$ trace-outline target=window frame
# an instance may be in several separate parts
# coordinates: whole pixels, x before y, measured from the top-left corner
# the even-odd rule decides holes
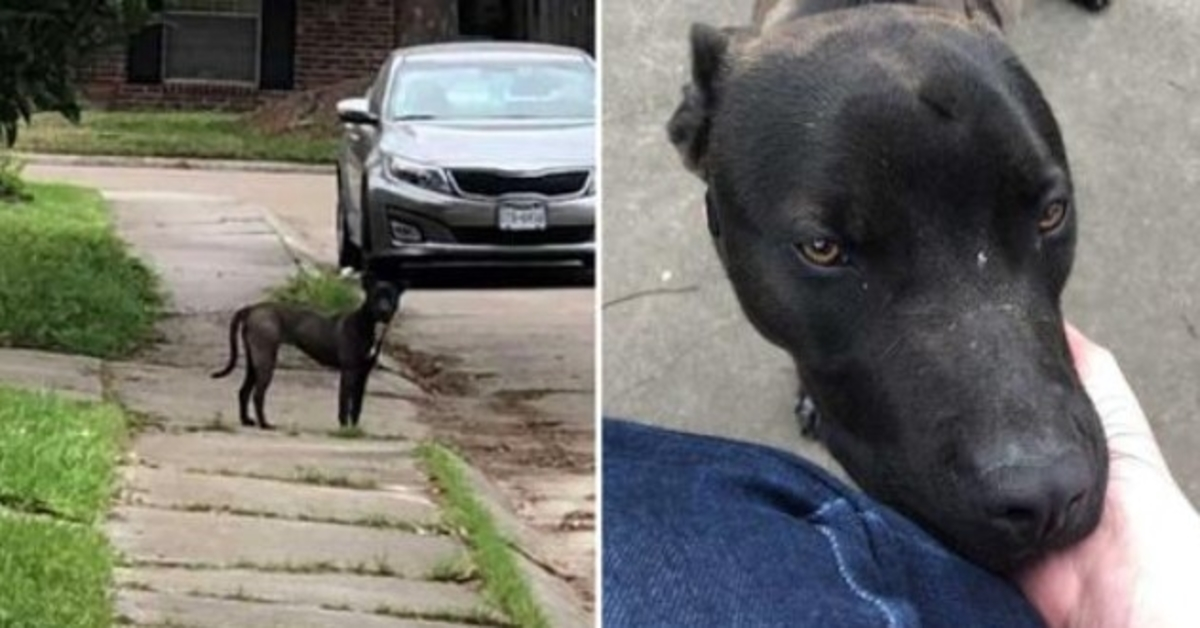
[[[217,85],[258,88],[262,80],[263,31],[264,15],[270,0],[259,0],[257,14],[213,10],[205,11],[192,9],[178,10],[168,9],[165,2],[159,18],[163,24],[160,67],[160,75],[164,84],[187,85]],[[170,55],[170,36],[173,29],[170,23],[170,18],[175,15],[251,19],[255,20],[254,66],[254,76],[251,80],[172,77],[168,71],[168,59]]]

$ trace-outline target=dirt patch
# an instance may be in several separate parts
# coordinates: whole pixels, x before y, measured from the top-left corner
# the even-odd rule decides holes
[[[416,383],[423,390],[432,395],[467,396],[475,393],[472,376],[455,368],[461,365],[461,360],[452,356],[440,355],[419,351],[407,345],[393,343],[387,346],[388,354],[400,363],[402,376]]]
[[[314,89],[295,93],[283,98],[269,102],[248,115],[247,120],[256,128],[268,134],[304,133],[316,136],[337,135],[340,125],[336,108],[337,102],[343,99],[364,96],[370,84],[371,76],[348,80]]]

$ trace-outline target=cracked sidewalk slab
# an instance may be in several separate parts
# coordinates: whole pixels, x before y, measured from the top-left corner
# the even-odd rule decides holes
[[[216,512],[253,513],[259,516],[354,525],[421,529],[436,527],[439,522],[440,511],[430,498],[418,491],[390,492],[351,490],[275,480],[193,473],[170,467],[156,468],[134,466],[124,468],[124,502],[136,505],[187,511],[211,510]]]
[[[451,537],[413,534],[395,530],[203,512],[181,512],[134,506],[118,506],[111,514],[106,528],[113,547],[134,565],[195,565],[222,568],[250,567],[265,571],[288,571],[303,570],[376,573],[424,580],[439,566],[461,560],[466,549]]]
[[[168,310],[173,313],[226,312],[262,300],[267,291],[286,282],[298,269],[275,231],[265,219],[262,208],[239,204],[229,197],[163,192],[105,191],[104,196],[112,205],[118,232],[146,262],[158,272],[168,290]]]
[[[200,432],[196,433],[146,433],[139,437],[133,451],[134,463],[154,467],[174,467],[182,470],[220,475],[236,475],[302,482],[310,471],[318,470],[327,477],[343,479],[347,484],[372,486],[377,489],[409,493],[416,487],[429,487],[429,481],[414,459],[414,445],[397,441],[347,440],[306,436],[293,437],[281,434]]]
[[[266,603],[314,606],[369,613],[383,607],[405,609],[416,612],[466,615],[482,611],[483,603],[477,592],[463,585],[350,574],[271,574],[266,578],[262,572],[250,570],[204,570],[148,567],[118,569],[115,574],[119,597],[128,590],[153,592],[170,595],[224,598],[242,597]]]
[[[465,624],[419,621],[366,613],[338,611],[305,605],[271,604],[257,602],[219,599],[141,591],[122,591],[117,600],[118,616],[139,625],[167,625],[191,628],[453,628]]]
[[[129,411],[162,420],[165,427],[242,429],[238,415],[237,391],[240,383],[240,372],[225,379],[213,380],[206,371],[156,366],[137,363],[113,363],[110,368],[113,393]],[[337,429],[337,374],[333,372],[308,374],[294,378],[289,371],[277,370],[264,405],[268,420],[281,432],[328,433]],[[366,435],[420,441],[428,436],[428,428],[415,420],[419,409],[413,402],[390,395],[386,397],[376,393],[381,383],[369,381],[360,427]]]
[[[104,388],[102,378],[103,363],[99,359],[80,356],[16,349],[0,349],[0,383],[13,387],[36,391],[51,392],[77,401],[98,402],[104,398]]]

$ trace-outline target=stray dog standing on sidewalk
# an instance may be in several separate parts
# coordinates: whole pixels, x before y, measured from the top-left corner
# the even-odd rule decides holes
[[[246,374],[238,394],[240,422],[245,426],[256,426],[248,411],[248,405],[252,395],[257,417],[257,427],[273,430],[264,413],[264,398],[273,378],[278,350],[281,344],[292,344],[320,364],[340,370],[338,422],[343,427],[357,427],[368,377],[376,363],[383,340],[398,308],[401,290],[391,283],[381,282],[372,285],[361,306],[352,312],[330,318],[301,306],[275,302],[262,303],[242,308],[234,314],[229,327],[230,358],[224,369],[211,374],[213,378],[223,378],[235,370],[238,354],[237,338],[239,327],[246,352]]]

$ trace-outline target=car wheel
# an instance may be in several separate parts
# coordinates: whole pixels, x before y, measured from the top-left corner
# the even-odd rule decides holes
[[[349,231],[346,227],[346,214],[341,192],[339,190],[338,199],[338,204],[336,212],[336,223],[338,247],[338,262],[339,268],[350,268],[358,271],[362,271],[362,253],[360,247],[354,244],[350,238]]]

